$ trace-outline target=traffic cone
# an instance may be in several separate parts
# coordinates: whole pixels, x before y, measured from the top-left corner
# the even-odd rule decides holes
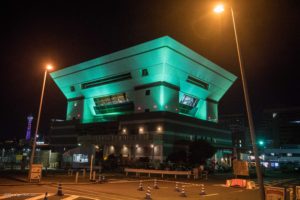
[[[204,184],[201,185],[201,190],[200,195],[206,195],[205,188]]]
[[[175,190],[176,192],[180,192],[180,190],[178,186],[178,182],[176,182],[175,186]]]
[[[58,190],[56,195],[59,196],[63,196],[64,195],[62,191],[62,187],[60,182],[58,185]]]
[[[47,198],[48,194],[46,191],[45,196],[43,200],[48,200],[48,196]]]
[[[157,182],[157,179],[155,179],[154,182],[154,189],[159,189]]]
[[[180,196],[182,197],[186,197],[187,196],[185,192],[185,187],[186,186],[182,185],[181,193]]]
[[[145,199],[149,199],[147,200],[153,199],[151,197],[151,193],[150,186],[148,186],[146,193]]]
[[[144,189],[143,188],[143,184],[141,180],[140,180],[138,189],[139,191],[143,191]]]

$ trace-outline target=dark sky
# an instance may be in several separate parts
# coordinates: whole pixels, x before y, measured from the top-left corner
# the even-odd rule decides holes
[[[90,4],[86,1],[57,2],[53,1],[19,1],[2,2],[0,7],[1,45],[0,73],[1,77],[1,120],[0,137],[25,137],[26,129],[26,118],[28,114],[37,115],[45,63],[51,62],[58,69],[72,65],[163,36],[168,35],[229,71],[240,77],[233,32],[232,24],[228,9],[221,15],[217,16],[211,12],[214,2],[210,0],[154,0],[118,1],[98,1],[98,4]],[[265,108],[284,106],[299,106],[300,102],[299,66],[300,24],[300,0],[241,0],[233,1],[238,32],[244,61],[252,107],[256,116]],[[66,109],[66,99],[48,76],[40,129],[42,133],[47,132],[50,118],[64,118]],[[219,108],[219,113],[240,113],[245,111],[240,78],[234,84],[221,101]]]

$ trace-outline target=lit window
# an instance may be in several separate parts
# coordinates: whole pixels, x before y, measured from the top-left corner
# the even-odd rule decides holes
[[[180,104],[183,104],[191,107],[195,107],[197,105],[198,101],[198,99],[184,94],[181,100],[180,99]]]
[[[144,128],[142,127],[139,128],[139,133],[142,134],[140,133],[144,133]]]
[[[126,134],[127,131],[126,128],[123,128],[122,131],[123,134]]]
[[[157,105],[154,105],[153,108],[156,109],[157,109]]]
[[[290,157],[292,156],[292,153],[287,153],[287,156]]]
[[[275,156],[275,153],[270,153],[271,156]]]
[[[73,162],[82,163],[88,163],[88,155],[82,154],[73,154]]]

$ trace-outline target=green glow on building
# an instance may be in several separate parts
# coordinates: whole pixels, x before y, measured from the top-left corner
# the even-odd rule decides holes
[[[66,117],[68,121],[74,118],[80,118],[83,123],[89,123],[110,120],[110,116],[116,116],[131,113],[136,113],[148,111],[166,111],[178,113],[180,106],[184,112],[183,114],[204,120],[217,121],[218,117],[218,113],[217,106],[219,101],[236,79],[234,75],[218,66],[195,52],[169,37],[165,36],[154,40],[85,62],[51,73],[53,79],[68,100]],[[124,94],[129,102],[118,103],[118,100],[97,107],[94,99],[103,97],[112,98],[118,94]],[[179,104],[184,95],[192,97],[192,99],[198,99],[198,103],[192,106]]]

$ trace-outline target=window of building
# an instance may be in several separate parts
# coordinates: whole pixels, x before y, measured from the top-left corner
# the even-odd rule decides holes
[[[75,86],[70,86],[70,91],[73,92],[75,91]]]
[[[183,104],[191,107],[195,107],[197,105],[198,101],[198,99],[187,95],[185,94],[184,93],[180,101],[180,104]]]
[[[145,112],[150,112],[150,109],[145,109]]]
[[[121,104],[129,101],[126,95],[126,93],[121,93],[119,94],[108,96],[103,97],[95,98],[94,99],[96,106],[99,106],[113,104]]]
[[[149,74],[147,69],[142,69],[142,76],[148,76]]]
[[[145,94],[146,96],[150,95],[150,90],[146,90]]]

